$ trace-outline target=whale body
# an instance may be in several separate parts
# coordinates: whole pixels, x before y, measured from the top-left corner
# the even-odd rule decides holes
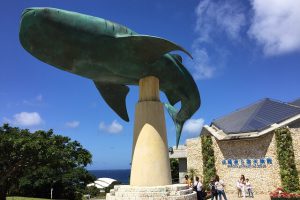
[[[30,8],[25,10],[22,15],[19,37],[21,43],[25,50],[40,60],[62,70],[85,77],[94,81],[95,85],[106,102],[123,120],[129,121],[126,106],[126,97],[129,91],[128,85],[138,85],[140,79],[149,76],[156,76],[159,80],[160,88],[167,96],[169,103],[164,103],[176,126],[176,146],[178,146],[183,125],[200,107],[200,95],[196,83],[188,71],[182,63],[181,55],[168,53],[175,50],[182,51],[191,56],[188,52],[178,45],[162,38],[146,35],[141,35],[126,27],[116,23],[103,19],[78,13],[52,8]],[[182,107],[178,110],[173,106],[180,101]]]

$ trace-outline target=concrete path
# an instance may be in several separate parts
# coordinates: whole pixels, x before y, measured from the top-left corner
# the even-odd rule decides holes
[[[227,200],[270,200],[270,196],[268,195],[254,195],[254,198],[252,198],[246,197],[245,199],[241,198],[238,198],[236,194],[234,195],[230,194],[226,194],[227,198]]]
[[[238,198],[237,195],[227,194],[226,193],[227,199],[228,200],[270,200],[270,197],[267,195],[255,195],[254,198],[250,198],[246,197],[245,199],[241,198]],[[92,200],[106,200],[104,199],[93,199],[95,198],[91,199]],[[222,199],[224,200],[223,197]]]

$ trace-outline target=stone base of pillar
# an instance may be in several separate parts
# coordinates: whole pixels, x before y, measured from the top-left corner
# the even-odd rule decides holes
[[[106,199],[107,200],[162,200],[196,200],[197,196],[195,192],[185,184],[176,184],[172,185],[159,186],[149,187],[134,186],[124,185],[117,185],[107,194]]]

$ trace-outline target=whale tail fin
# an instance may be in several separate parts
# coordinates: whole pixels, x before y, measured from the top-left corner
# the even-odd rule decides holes
[[[174,123],[176,128],[176,148],[178,148],[179,143],[180,139],[183,126],[184,122],[179,121],[175,118],[177,118],[178,110],[173,106],[167,103],[164,104],[169,114],[173,120]]]

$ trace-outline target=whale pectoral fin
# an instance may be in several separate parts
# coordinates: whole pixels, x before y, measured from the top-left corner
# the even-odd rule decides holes
[[[180,98],[178,96],[174,95],[172,91],[165,91],[166,96],[168,100],[172,106],[176,104],[176,103],[180,101]]]
[[[126,121],[129,121],[129,119],[126,106],[126,97],[129,91],[129,87],[125,85],[115,84],[106,83],[94,81],[94,83],[101,95],[105,101],[121,118]]]
[[[133,55],[136,57],[143,58],[141,59],[145,60],[150,63],[154,62],[158,59],[163,55],[171,51],[178,50],[185,52],[186,54],[192,58],[191,54],[183,48],[176,44],[172,42],[162,38],[152,36],[144,35],[133,35],[131,36],[117,36],[117,40],[121,42],[123,46],[127,48],[129,52],[132,51]]]

